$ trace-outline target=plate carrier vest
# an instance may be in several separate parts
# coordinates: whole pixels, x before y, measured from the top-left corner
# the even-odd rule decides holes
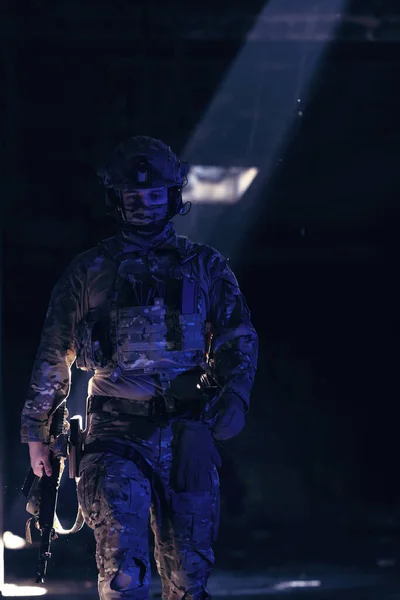
[[[98,320],[98,314],[89,317],[81,329],[80,350],[77,357],[77,367],[86,370],[112,370],[108,376],[115,382],[121,375],[156,374],[167,388],[171,377],[199,366],[207,370],[207,350],[211,341],[210,324],[206,323],[199,283],[191,277],[191,262],[197,255],[199,251],[188,252],[186,237],[177,236],[177,248],[144,253],[139,251],[129,252],[123,251],[115,238],[110,238],[97,244],[101,253],[114,261],[117,266],[116,275],[109,295],[107,324],[108,334],[108,351],[104,352],[104,348],[99,340],[93,339],[94,328]],[[138,306],[122,306],[120,300],[122,285],[133,289],[141,285],[140,274],[154,281],[153,296],[149,301],[138,297]],[[163,289],[167,290],[171,285],[180,291],[175,296],[180,301],[170,306],[158,292]]]

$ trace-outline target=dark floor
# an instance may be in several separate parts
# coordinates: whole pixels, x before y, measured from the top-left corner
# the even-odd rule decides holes
[[[379,565],[367,568],[359,566],[317,564],[302,564],[271,567],[267,566],[262,570],[223,570],[215,569],[209,583],[209,589],[213,598],[236,597],[248,600],[256,596],[261,600],[287,597],[304,599],[331,600],[400,600],[400,578],[395,565],[391,560],[385,560]],[[34,577],[28,579],[6,574],[6,586],[4,590],[4,596],[26,595],[32,597],[37,596],[41,587],[47,591],[45,595],[48,600],[55,600],[63,598],[82,600],[97,599],[95,569],[85,574],[77,569],[71,569],[69,578],[65,578],[65,570],[58,571],[54,568],[49,573],[44,586],[39,586],[34,583]],[[31,552],[27,552],[30,556],[20,562],[18,570],[26,573],[35,567]],[[152,583],[150,598],[160,598],[160,582],[155,574]],[[35,590],[22,592],[24,586],[34,586]]]
[[[325,600],[400,600],[400,579],[386,573],[365,573],[359,572],[355,569],[346,569],[321,567],[315,565],[302,568],[292,572],[288,569],[281,569],[275,572],[255,573],[250,574],[216,571],[210,582],[209,588],[213,598],[223,598],[236,597],[249,600],[256,595],[260,600],[267,599],[277,599],[290,596],[291,598]],[[79,581],[74,580],[72,573],[70,581],[61,581],[50,577],[44,587],[47,591],[45,597],[49,600],[55,600],[63,598],[73,598],[77,600],[89,600],[98,598],[94,581],[89,580]],[[13,585],[6,585],[4,595],[17,595],[15,585],[21,586],[36,585],[28,580],[13,581]],[[151,591],[151,598],[160,598],[160,589],[159,582],[154,579]],[[22,592],[22,587],[18,592],[18,596]],[[33,597],[33,591],[28,597]]]
[[[260,600],[289,597],[304,600],[400,600],[400,538],[398,534],[389,535],[387,531],[360,533],[345,537],[324,531],[300,530],[296,533],[292,527],[288,533],[280,529],[276,536],[270,531],[262,531],[260,527],[257,531],[236,532],[230,537],[225,530],[216,548],[216,567],[210,580],[209,588],[213,598],[223,598],[235,597],[249,600],[256,595]],[[48,575],[44,587],[47,591],[45,597],[49,600],[67,599],[84,600],[97,600],[94,543],[91,531],[86,528],[76,535],[54,541]],[[34,583],[38,543],[37,539],[35,545],[19,550],[5,550],[5,579],[7,584],[3,595],[22,595],[21,591],[9,585],[40,587]],[[160,584],[153,564],[153,580],[150,598],[160,598]],[[37,597],[33,590],[29,597]]]

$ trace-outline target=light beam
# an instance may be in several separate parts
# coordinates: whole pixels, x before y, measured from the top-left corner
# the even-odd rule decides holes
[[[240,200],[235,203],[225,200],[219,194],[217,204],[213,187],[208,188],[209,195],[206,201],[207,188],[197,190],[195,186],[183,191],[183,199],[200,198],[203,204],[207,202],[208,206],[195,206],[186,218],[176,219],[177,232],[195,239],[210,244],[229,256],[237,249],[241,238],[255,219],[259,217],[259,201],[284,154],[292,129],[305,114],[312,81],[318,73],[317,69],[329,44],[335,37],[335,30],[340,24],[341,10],[346,6],[346,0],[333,0],[327,4],[310,0],[283,3],[278,0],[271,0],[264,7],[247,36],[243,47],[232,64],[181,155],[193,165],[214,165],[216,169],[237,167],[260,170],[257,177],[253,178]],[[290,35],[291,27],[287,28],[286,38],[279,38],[271,43],[271,35],[266,33],[265,26],[276,21],[276,28],[283,16],[297,34]],[[324,36],[318,36],[318,29],[321,18],[324,22]]]

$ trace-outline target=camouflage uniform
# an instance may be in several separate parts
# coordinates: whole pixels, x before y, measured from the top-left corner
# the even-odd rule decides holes
[[[184,493],[175,493],[170,484],[171,467],[173,463],[173,430],[181,425],[175,422],[175,427],[155,428],[145,443],[139,440],[135,445],[145,453],[149,469],[140,468],[135,462],[121,459],[112,454],[89,454],[82,459],[81,475],[78,487],[80,505],[83,509],[86,522],[94,531],[97,547],[96,558],[99,575],[99,588],[100,598],[114,599],[121,598],[147,599],[150,581],[150,566],[148,550],[148,520],[149,508],[151,513],[150,521],[155,541],[155,559],[162,583],[162,600],[208,598],[206,583],[214,561],[212,545],[217,536],[219,516],[219,483],[216,467],[210,474],[210,492]],[[132,577],[131,588],[123,592],[113,584],[113,579],[118,570]]]
[[[205,323],[212,324],[215,376],[222,392],[235,393],[248,405],[256,368],[257,354],[257,336],[250,320],[250,314],[237,282],[225,259],[212,247],[194,243],[176,234],[171,222],[144,249],[133,234],[123,232],[77,257],[67,269],[53,290],[22,416],[21,441],[47,441],[50,415],[68,395],[70,386],[70,368],[75,360],[78,367],[95,371],[88,388],[89,398],[102,398],[107,401],[100,410],[92,410],[88,416],[85,444],[106,443],[136,451],[135,459],[122,458],[118,452],[101,451],[85,455],[81,461],[78,497],[87,525],[94,529],[100,600],[148,598],[150,575],[148,551],[148,510],[155,539],[155,557],[163,588],[163,600],[210,598],[205,586],[214,560],[212,546],[217,534],[219,514],[219,486],[216,466],[209,471],[209,489],[195,492],[175,490],[173,484],[174,458],[179,450],[178,439],[186,421],[178,417],[168,419],[162,426],[146,418],[147,406],[165,392],[158,372],[115,373],[115,363],[103,362],[96,346],[91,345],[92,353],[88,360],[84,340],[94,335],[93,320],[107,321],[110,311],[110,293],[119,277],[118,264],[103,248],[117,248],[120,258],[130,257],[132,271],[126,277],[141,295],[136,304],[148,306],[164,285],[163,295],[178,269],[181,278],[196,284],[197,309],[201,319],[202,332],[206,334]],[[205,365],[203,357],[192,355],[192,365],[184,364],[169,369],[170,384],[175,398],[195,397],[198,373]],[[196,320],[183,319],[181,314],[178,320],[179,331],[194,325]],[[137,414],[128,413],[132,406],[138,408]]]

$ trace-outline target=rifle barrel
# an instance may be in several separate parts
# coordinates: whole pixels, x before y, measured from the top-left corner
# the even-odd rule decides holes
[[[36,583],[44,583],[47,572],[48,563],[51,556],[51,542],[54,535],[54,531],[53,527],[46,527],[42,530],[41,537],[41,541],[38,560],[37,571]]]
[[[51,461],[52,471],[52,475],[49,477],[44,474],[42,477],[42,490],[41,503],[39,517],[39,527],[41,534],[41,542],[39,552],[37,567],[37,574],[36,583],[44,583],[49,560],[51,557],[51,543],[55,536],[54,523],[54,519],[56,508],[58,495],[60,472],[60,458],[53,458]]]

